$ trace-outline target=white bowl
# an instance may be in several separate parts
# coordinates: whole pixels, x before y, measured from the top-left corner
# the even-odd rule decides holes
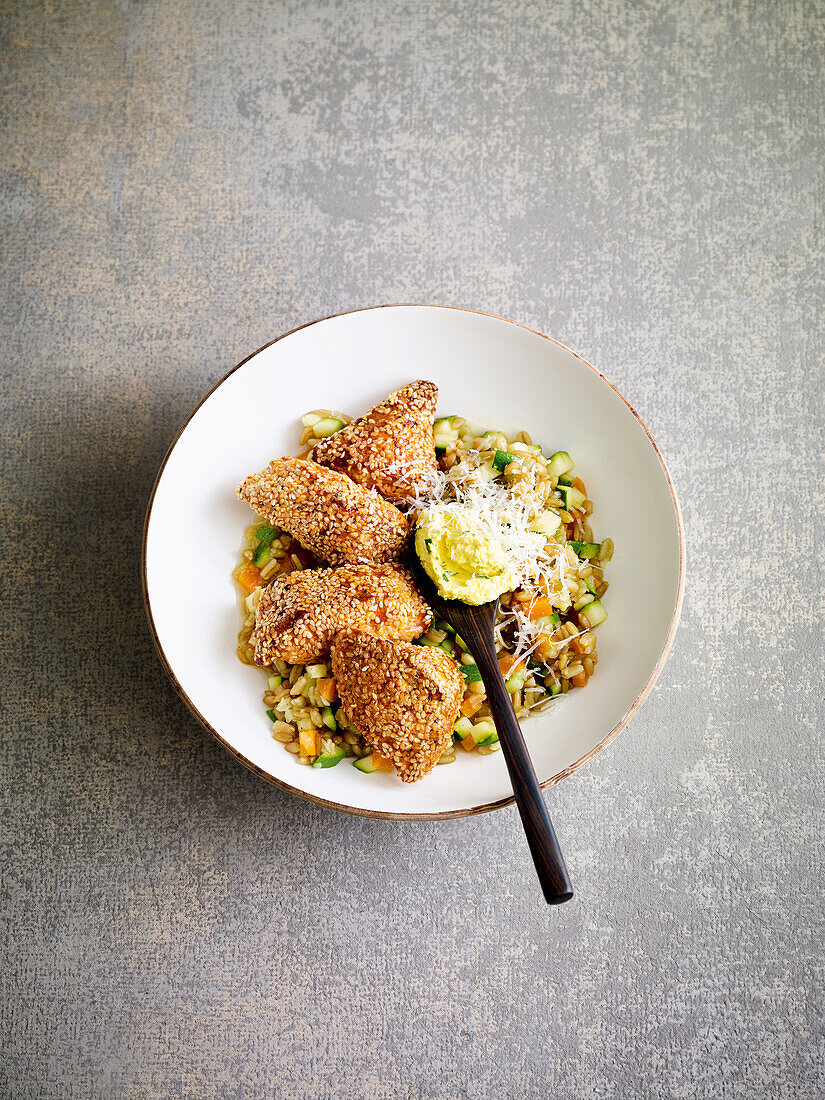
[[[600,752],[630,720],[648,694],[666,659],[679,619],[684,577],[683,531],[673,484],[652,436],[630,405],[600,373],[564,346],[521,325],[481,313],[443,307],[409,305],[355,311],[314,322],[268,344],[236,367],[207,395],[183,427],[163,461],[149,504],[144,539],[143,574],[147,611],[159,654],[177,689],[202,724],[240,761],[269,781],[301,797],[356,814],[403,819],[462,816],[498,808],[513,800],[503,755],[464,755],[410,786],[383,772],[364,776],[346,760],[328,771],[301,766],[272,739],[261,696],[265,686],[260,671],[240,664],[235,649],[240,614],[231,575],[251,511],[234,496],[237,483],[273,458],[297,452],[300,415],[318,406],[359,414],[401,385],[422,377],[439,385],[439,413],[458,413],[484,426],[525,429],[549,451],[569,450],[595,504],[593,525],[596,538],[612,537],[616,552],[609,567],[608,620],[598,630],[599,667],[586,689],[573,691],[546,714],[525,721],[524,732],[542,787],[557,782]],[[182,585],[181,556],[187,580]]]

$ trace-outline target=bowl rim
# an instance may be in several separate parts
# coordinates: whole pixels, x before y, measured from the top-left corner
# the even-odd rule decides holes
[[[207,391],[186,418],[168,446],[155,478],[147,504],[141,540],[141,581],[143,600],[153,643],[161,663],[177,693],[200,724],[227,752],[248,769],[270,784],[306,801],[355,816],[401,821],[436,820],[468,817],[501,809],[516,802],[513,795],[463,809],[418,813],[402,813],[353,807],[309,793],[265,771],[232,746],[205,718],[179,682],[161,644],[152,612],[147,573],[147,541],[154,499],[170,456],[189,424],[201,407],[230,376],[267,348],[304,329],[339,317],[382,309],[413,308],[440,309],[477,315],[504,322],[532,333],[570,354],[600,378],[619,398],[633,416],[645,434],[662,468],[673,502],[679,542],[679,573],[676,598],[667,635],[655,666],[639,694],[619,721],[598,744],[570,765],[539,784],[545,790],[571,775],[601,753],[631,721],[649,695],[669,656],[681,616],[685,584],[686,554],[682,513],[673,481],[664,458],[652,433],[636,410],[616,386],[583,357],[559,341],[525,324],[488,312],[456,306],[416,302],[380,304],[341,311],[301,324],[265,343],[236,364]]]

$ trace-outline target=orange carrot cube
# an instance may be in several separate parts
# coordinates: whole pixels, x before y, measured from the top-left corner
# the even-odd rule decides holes
[[[333,701],[336,695],[336,683],[334,678],[320,678],[317,683],[317,689],[319,694],[329,703]]]
[[[302,756],[318,756],[319,750],[318,731],[313,729],[299,731],[299,744]]]
[[[484,702],[484,696],[475,694],[468,694],[464,699],[460,707],[461,713],[468,717],[472,717],[480,709]]]
[[[238,583],[244,590],[247,594],[251,594],[255,588],[259,587],[264,583],[262,578],[260,569],[251,563],[247,563],[238,570],[236,574],[236,579]]]
[[[394,766],[390,759],[383,756],[378,751],[373,751],[372,758],[373,767],[380,771],[387,772],[393,772]]]

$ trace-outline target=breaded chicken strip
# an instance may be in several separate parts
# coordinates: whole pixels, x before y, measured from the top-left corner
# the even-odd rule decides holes
[[[302,663],[328,655],[333,637],[339,630],[352,629],[380,637],[412,639],[424,632],[431,622],[432,613],[417,591],[408,573],[396,564],[379,565],[343,565],[332,569],[305,570],[278,577],[261,593],[251,640],[254,646],[256,663],[267,665],[277,658],[292,663]]]
[[[433,424],[438,391],[434,383],[419,380],[393,393],[384,401],[334,434],[316,444],[310,455],[316,462],[346,474],[359,484],[375,489],[389,500],[398,501],[408,495],[415,484],[424,479],[415,477],[414,471],[434,471],[437,467],[433,436]]]
[[[412,783],[429,773],[450,743],[454,723],[464,692],[464,679],[456,664],[440,649],[377,638],[360,632],[343,632],[336,635],[331,648],[331,664],[340,698],[350,720],[380,754],[391,759],[402,782]]]
[[[409,522],[398,510],[373,491],[355,484],[350,478],[308,460],[288,457],[272,461],[266,470],[248,477],[238,488],[237,495],[270,522],[290,533],[303,545],[331,564],[347,562],[378,563],[395,559],[401,554],[409,534]]]

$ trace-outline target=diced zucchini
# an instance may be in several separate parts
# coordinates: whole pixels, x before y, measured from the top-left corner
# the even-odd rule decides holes
[[[472,734],[473,740],[477,746],[492,744],[498,742],[499,738],[493,722],[485,720],[478,723],[473,727]]]
[[[488,484],[495,480],[498,475],[498,470],[496,470],[491,462],[486,462],[479,466],[475,467],[473,472],[476,479],[481,482]]]
[[[595,595],[597,595],[595,584],[592,577],[588,577],[585,581],[588,590]]]
[[[475,742],[477,746],[485,746],[499,743],[499,737],[497,731],[494,730],[488,734],[480,741]]]
[[[542,616],[533,621],[535,626],[542,632],[551,633],[560,625],[560,615],[555,612],[550,615]]]
[[[452,636],[456,633],[453,627],[443,620],[438,620],[435,624],[436,629],[441,631]]]
[[[516,460],[516,456],[509,452],[497,449],[492,462],[493,468],[502,473],[509,464]]]
[[[338,727],[334,712],[330,706],[327,706],[322,709],[321,713],[324,724],[329,729],[334,732],[337,731]]]
[[[561,497],[564,509],[568,511],[581,507],[586,499],[584,494],[574,486],[567,486],[559,485],[557,489]]]
[[[561,692],[561,685],[553,681],[547,688],[548,693],[551,697],[555,697],[557,695]]]
[[[580,559],[593,559],[598,558],[601,546],[600,543],[585,542],[569,541],[568,544]]]
[[[370,774],[375,772],[378,770],[373,763],[372,755],[371,753],[364,757],[354,760],[353,765],[356,769],[366,774]]]
[[[458,430],[452,427],[452,422],[455,418],[455,415],[450,417],[441,418],[435,422],[433,427],[434,443],[437,452],[445,450],[448,445],[458,439],[459,435]]]
[[[279,717],[277,713],[274,709],[268,709],[266,712],[267,716],[271,722],[280,721]]]
[[[536,518],[531,529],[548,537],[555,534],[561,525],[561,518],[558,513],[550,509],[544,509]]]
[[[583,622],[590,628],[596,627],[602,623],[607,619],[608,615],[600,600],[594,600],[585,607],[579,614],[579,618]]]
[[[568,453],[564,451],[557,451],[549,458],[547,466],[549,472],[551,476],[560,476],[566,474],[572,469],[574,465],[573,461]]]
[[[266,565],[271,558],[271,556],[268,542],[262,541],[257,544],[253,558],[253,564],[259,567]]]
[[[523,671],[510,676],[505,682],[505,686],[509,694],[519,691],[523,688],[526,676]]]
[[[472,723],[466,716],[462,716],[454,723],[454,734],[459,740],[463,740],[467,737],[472,735],[473,727]]]
[[[461,664],[459,667],[464,677],[467,684],[481,681],[482,677],[477,665],[475,664]]]
[[[572,480],[563,475],[558,478],[558,485],[563,486],[572,486]]]
[[[450,656],[453,656],[454,648],[454,644],[453,639],[449,638],[445,638],[439,645],[442,650]]]
[[[256,530],[255,534],[260,541],[268,544],[277,536],[279,532],[277,528],[273,528],[267,525],[260,525]]]
[[[313,433],[316,438],[325,438],[330,436],[344,427],[344,421],[337,418],[328,417],[320,420],[313,426]]]
[[[327,676],[327,666],[323,664],[306,665],[306,672],[307,676],[313,679],[320,679]]]
[[[283,682],[283,678],[279,675],[275,675],[268,678],[268,686],[270,691],[273,691],[277,688],[281,686]]]
[[[335,751],[330,753],[324,753],[318,756],[312,766],[315,768],[329,768],[338,764],[346,755],[346,750],[343,748],[339,748]]]
[[[585,607],[596,600],[596,596],[592,592],[588,591],[574,603],[574,608],[576,611],[580,611]]]

